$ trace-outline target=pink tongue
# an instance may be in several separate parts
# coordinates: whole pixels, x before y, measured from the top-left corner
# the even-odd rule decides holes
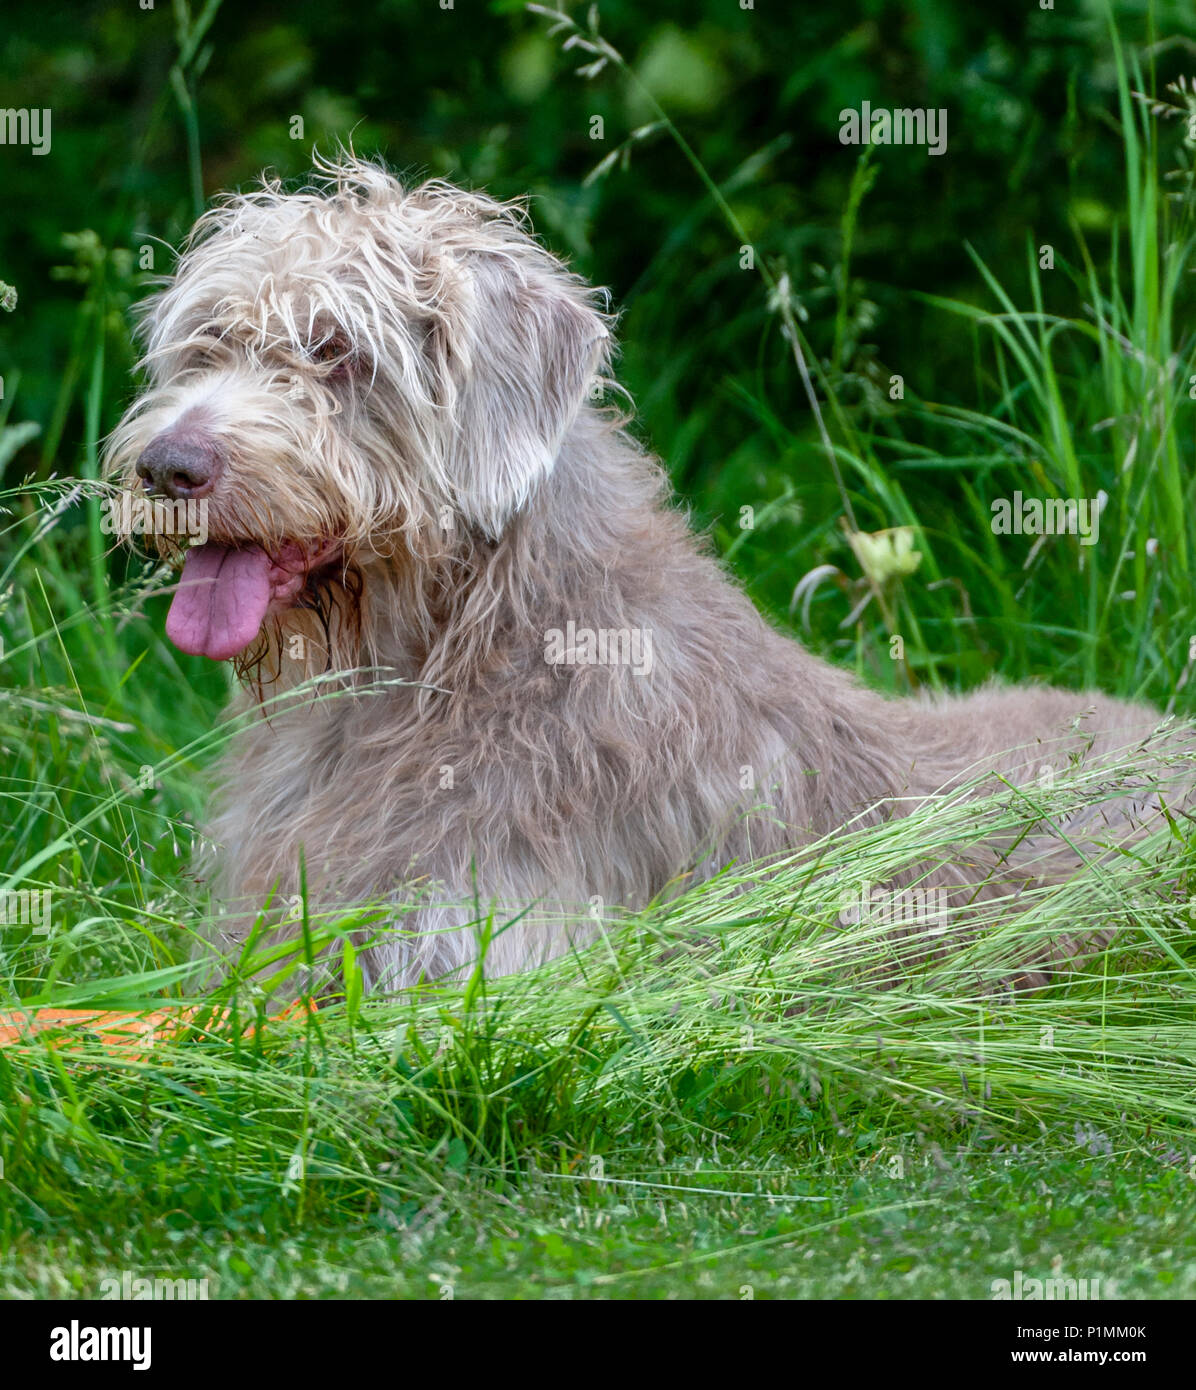
[[[205,655],[214,660],[227,660],[243,650],[258,634],[271,600],[270,559],[261,548],[234,549],[213,543],[188,549],[181,579],[167,617],[166,635],[183,652]]]

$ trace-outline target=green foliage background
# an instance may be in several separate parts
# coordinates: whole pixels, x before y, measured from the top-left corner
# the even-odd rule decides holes
[[[312,150],[348,141],[411,175],[442,175],[507,197],[530,194],[539,231],[584,274],[611,288],[623,315],[621,377],[638,404],[638,428],[666,461],[680,490],[764,607],[785,621],[799,577],[822,561],[860,577],[837,524],[841,510],[779,322],[758,279],[740,268],[739,246],[666,132],[631,141],[628,158],[587,184],[594,166],[653,118],[645,97],[610,68],[590,81],[576,74],[588,55],[562,51],[546,20],[511,0],[330,5],[312,0],[183,6],[160,2],[152,9],[106,3],[7,4],[0,44],[0,89],[7,105],[52,108],[53,154],[42,160],[19,148],[0,149],[0,275],[20,290],[16,312],[0,316],[0,358],[9,421],[36,421],[42,433],[8,459],[6,481],[79,471],[89,405],[102,435],[133,388],[126,310],[146,280],[126,253],[153,243],[159,273],[195,215],[197,201],[175,66],[183,52],[204,195],[251,181],[265,166],[301,178]],[[978,260],[1023,308],[1030,298],[1030,248],[1051,243],[1062,265],[1082,266],[1081,243],[1101,276],[1128,278],[1128,256],[1111,271],[1128,213],[1123,129],[1111,19],[1155,91],[1195,65],[1194,23],[1187,0],[964,7],[951,0],[855,0],[842,6],[605,0],[600,27],[672,118],[733,205],[756,250],[787,282],[840,414],[835,441],[862,430],[885,483],[846,469],[863,530],[917,521],[927,558],[900,629],[917,634],[903,678],[884,656],[889,624],[840,629],[851,604],[823,589],[810,610],[810,641],[869,670],[873,680],[971,684],[992,672],[1117,685],[1162,699],[1179,683],[1191,620],[1179,575],[1119,629],[1091,613],[1060,641],[1059,583],[1086,590],[1078,561],[1020,592],[1013,576],[985,578],[992,562],[1016,570],[1028,549],[985,559],[974,537],[992,457],[970,456],[932,411],[888,402],[889,375],[901,373],[913,402],[991,410],[1006,385],[974,321],[927,298],[996,308]],[[838,144],[839,111],[867,99],[875,106],[946,107],[950,149],[938,159],[917,148],[884,148],[853,196],[858,151]],[[1043,311],[1091,321],[1082,287],[1061,268],[1040,278]],[[1033,483],[1033,460],[1015,452],[990,492]],[[743,505],[764,513],[757,533],[744,538],[738,520]],[[1179,282],[1176,323],[1189,319],[1191,276]],[[1162,163],[1184,142],[1182,124],[1170,123]],[[1174,629],[1159,636],[1155,609],[1165,597]],[[847,268],[845,208],[859,203]],[[102,322],[103,363],[95,368],[97,324]],[[591,139],[593,116],[605,121],[604,140]]]

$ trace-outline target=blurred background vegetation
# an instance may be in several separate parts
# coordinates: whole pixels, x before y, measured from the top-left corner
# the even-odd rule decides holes
[[[411,176],[440,175],[508,197],[529,194],[539,232],[586,276],[611,288],[623,315],[621,377],[637,403],[636,427],[668,464],[679,491],[765,609],[797,624],[806,598],[807,640],[883,684],[972,684],[992,672],[1114,685],[1165,700],[1184,677],[1191,615],[1187,523],[1164,535],[1115,477],[1130,444],[1092,344],[1066,345],[1064,364],[1038,357],[1040,418],[1015,420],[1027,383],[1013,380],[978,312],[999,309],[998,283],[1019,308],[1093,324],[1098,281],[1111,318],[1142,319],[1149,275],[1119,243],[1131,214],[1114,23],[1131,66],[1123,84],[1158,91],[1196,66],[1191,0],[1080,0],[1043,11],[1036,0],[991,8],[940,0],[853,0],[833,7],[733,0],[602,0],[600,29],[634,71],[577,75],[589,58],[518,1],[389,0],[352,7],[307,0],[136,4],[6,0],[0,51],[2,105],[52,109],[52,155],[0,148],[0,278],[18,289],[16,310],[0,316],[1,421],[38,425],[8,440],[5,483],[85,472],[133,387],[128,308],[142,293],[141,248],[153,245],[159,274],[205,198],[269,169],[300,179],[313,149],[348,142]],[[758,277],[741,269],[739,243],[653,110],[646,89],[676,123],[784,289],[805,336],[862,531],[913,524],[922,564],[915,583],[856,614],[864,576],[839,524],[843,511],[776,308]],[[1102,571],[1072,544],[1030,556],[1030,538],[995,549],[984,535],[989,496],[1068,491],[1114,489],[1105,527],[1124,538]],[[950,148],[937,159],[918,147],[879,149],[869,164],[838,141],[839,111],[868,99],[874,107],[946,107]],[[1169,362],[1171,407],[1182,409],[1178,374],[1190,356],[1191,276],[1183,271],[1167,292],[1167,341],[1134,342],[1140,353]],[[1152,170],[1190,176],[1192,141],[1183,121],[1145,121],[1135,135]],[[1166,509],[1175,513],[1191,458],[1191,417],[1178,447],[1171,413],[1160,424],[1171,453]],[[910,643],[904,665],[887,660],[893,629]],[[1057,270],[1036,276],[1037,247],[1054,246]],[[903,376],[907,400],[890,401],[891,375]],[[1140,569],[1149,539],[1158,584]],[[822,584],[793,593],[822,564]],[[742,507],[753,507],[754,531],[741,530]],[[1163,199],[1143,215],[1164,224]],[[625,155],[587,176],[626,141]],[[1076,439],[1050,441],[1062,421]]]

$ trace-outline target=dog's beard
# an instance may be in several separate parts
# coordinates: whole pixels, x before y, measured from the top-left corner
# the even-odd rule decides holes
[[[275,615],[299,602],[313,575],[336,560],[340,547],[332,540],[306,546],[291,542],[271,554],[259,545],[230,546],[211,541],[186,550],[183,571],[167,618],[166,635],[181,651],[221,661],[237,657],[256,640],[268,616]]]

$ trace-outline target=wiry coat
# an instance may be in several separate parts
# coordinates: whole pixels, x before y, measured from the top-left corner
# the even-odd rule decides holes
[[[609,915],[732,861],[774,853],[850,821],[899,814],[968,773],[993,768],[1018,781],[1146,737],[1158,721],[1152,711],[1091,694],[999,688],[937,702],[884,700],[769,627],[669,505],[663,472],[593,400],[609,359],[610,326],[595,295],[530,236],[520,212],[436,182],[407,191],[377,166],[350,160],[327,168],[325,185],[297,196],[274,186],[229,200],[203,218],[170,283],[148,308],[148,385],[110,441],[109,471],[132,487],[136,460],[151,439],[181,428],[215,442],[224,470],[210,501],[210,533],[229,546],[337,543],[335,564],[309,576],[303,604],[269,614],[257,645],[237,659],[248,681],[240,709],[326,669],[357,672],[344,691],[253,716],[224,759],[210,834],[218,853],[217,891],[242,927],[271,892],[297,894],[302,852],[313,910],[383,900],[414,906],[363,957],[370,982],[395,987],[465,969],[477,956],[476,918],[498,914],[486,968],[509,973],[593,935]],[[936,866],[926,880],[994,894],[1041,873],[1063,876],[1078,864],[1072,849],[1038,839]],[[546,634],[575,628],[651,634],[651,668],[546,661]]]

